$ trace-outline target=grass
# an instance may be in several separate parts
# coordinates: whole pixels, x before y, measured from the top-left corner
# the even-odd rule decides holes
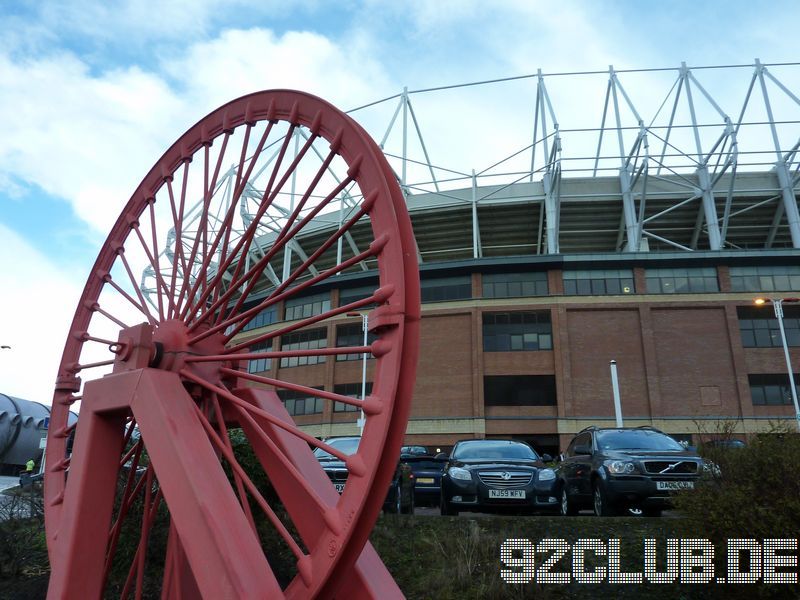
[[[687,520],[667,518],[657,519],[625,517],[603,519],[587,516],[565,518],[548,516],[512,517],[463,516],[457,517],[385,515],[378,520],[370,540],[408,599],[462,600],[492,598],[533,598],[549,600],[568,598],[616,598],[672,600],[727,598],[756,590],[759,598],[798,598],[797,585],[763,585],[746,586],[671,584],[588,584],[572,583],[568,585],[531,583],[509,585],[501,577],[500,547],[506,539],[529,539],[534,545],[547,538],[564,539],[569,545],[582,538],[621,540],[621,571],[642,572],[643,538],[657,539],[658,554],[663,557],[666,538],[704,537],[702,530],[687,531]],[[16,578],[0,580],[0,598],[11,600],[45,598],[47,578],[45,565],[32,565]],[[572,553],[554,565],[551,571],[570,573]],[[604,556],[602,563],[587,553],[587,571],[597,564],[609,564]],[[546,555],[536,554],[537,569]]]

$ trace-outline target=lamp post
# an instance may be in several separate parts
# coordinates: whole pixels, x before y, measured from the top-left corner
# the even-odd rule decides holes
[[[774,309],[774,313],[778,322],[781,339],[786,362],[792,399],[795,411],[796,425],[800,431],[800,409],[791,361],[783,321],[783,302],[800,302],[800,298],[758,298],[753,302],[760,306],[769,302],[773,304]]]
[[[365,348],[368,344],[368,313],[354,312],[348,312],[347,316],[360,316],[362,320],[363,342]],[[362,405],[365,400],[366,396],[366,380],[367,356],[367,352],[362,353],[362,380],[361,395]],[[365,423],[365,415],[362,407],[359,418],[357,421],[357,425],[359,428],[359,435],[363,436],[363,431]]]

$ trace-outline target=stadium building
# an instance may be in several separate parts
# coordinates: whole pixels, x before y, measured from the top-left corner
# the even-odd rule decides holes
[[[800,286],[800,222],[797,199],[800,110],[799,65],[765,65],[758,61],[750,65],[543,75],[402,93],[350,112],[379,140],[404,189],[417,243],[422,295],[421,351],[406,443],[445,447],[465,437],[511,437],[527,440],[543,452],[557,453],[582,427],[615,423],[610,362],[616,361],[623,419],[626,425],[652,425],[691,443],[730,428],[740,437],[778,425],[795,427],[795,409],[778,321],[772,304],[754,305],[757,296],[783,301],[783,326],[796,379],[800,358]],[[257,315],[235,339],[240,343],[282,325],[370,295],[376,275],[366,268],[344,274]],[[343,394],[361,396],[361,354],[251,360],[248,371]],[[282,390],[287,409],[309,434],[324,436],[357,433],[357,412],[349,406]],[[360,345],[363,333],[361,315],[334,318],[271,341],[273,350]],[[485,132],[472,132],[475,122],[462,121],[462,138],[449,139],[459,127],[441,123],[443,113],[458,111],[457,94],[474,94],[486,92]],[[319,218],[300,235],[294,251],[303,256],[304,238],[312,249],[335,224]],[[479,171],[453,166],[454,161],[479,160],[492,166]],[[522,109],[526,126],[500,124]],[[497,161],[496,148],[512,139],[510,152]],[[464,149],[471,136],[483,140],[479,149]],[[348,243],[359,246],[357,228]],[[372,373],[367,361],[367,394]]]

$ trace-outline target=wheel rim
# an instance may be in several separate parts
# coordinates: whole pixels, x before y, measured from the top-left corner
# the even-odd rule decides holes
[[[641,516],[644,514],[642,509],[638,507],[630,507],[629,509],[628,507],[628,512],[633,516]]]
[[[603,500],[600,488],[597,485],[594,492],[594,511],[597,516],[602,516],[603,512]]]
[[[569,509],[568,499],[566,489],[562,487],[561,498],[561,509],[562,515],[568,515]]]
[[[297,561],[289,582],[278,582],[265,557],[253,560],[270,571],[257,582],[292,597],[325,593],[339,585],[361,552],[380,508],[395,466],[385,458],[398,454],[410,408],[418,339],[419,295],[413,237],[401,193],[378,147],[353,120],[318,98],[298,92],[278,91],[248,95],[219,108],[191,128],[161,157],[128,202],[100,252],[76,310],[59,369],[48,438],[45,502],[48,542],[56,583],[68,591],[75,564],[68,541],[76,539],[77,522],[91,521],[86,506],[113,517],[102,541],[86,542],[92,565],[84,589],[103,589],[121,557],[114,553],[121,531],[134,516],[131,507],[140,504],[141,538],[124,587],[141,595],[150,533],[158,512],[166,510],[172,523],[165,558],[165,587],[183,572],[177,565],[199,559],[204,553],[179,515],[197,508],[160,474],[176,467],[165,456],[166,444],[187,441],[202,445],[205,458],[217,456],[214,472],[228,473],[224,502],[237,501],[240,534],[261,548],[254,521],[264,517]],[[341,498],[302,448],[305,442],[338,456],[338,451],[302,432],[274,393],[243,389],[247,383],[305,395],[325,404],[339,402],[362,409],[368,418],[357,454],[345,458],[350,477]],[[365,402],[258,373],[260,361],[310,363],[367,351],[374,361],[373,389]],[[248,336],[248,323],[334,277],[366,268],[378,274],[366,297],[341,308],[322,305],[320,314],[292,313],[294,319]],[[321,322],[376,305],[368,319],[378,338],[368,346],[328,348],[292,340]],[[172,427],[178,442],[171,442],[138,404],[145,376],[158,383],[146,402],[157,403],[170,384],[190,416]],[[245,445],[256,454],[261,472],[275,489],[280,516],[234,458],[228,430],[232,424],[241,426]],[[103,373],[111,368],[119,382],[144,368],[147,372],[128,396],[106,411]],[[89,450],[115,455],[115,471],[106,463],[103,482],[82,481],[78,475],[95,458]],[[83,401],[73,456],[66,456],[69,408],[77,401]],[[175,407],[153,406],[169,420]],[[205,593],[209,584],[201,573],[196,582]],[[257,349],[283,337],[283,346]]]

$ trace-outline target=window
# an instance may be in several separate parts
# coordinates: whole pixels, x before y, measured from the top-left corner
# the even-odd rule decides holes
[[[484,351],[493,352],[552,350],[552,333],[549,311],[535,312],[483,313],[483,343]]]
[[[764,306],[759,308],[755,307],[738,307],[737,311],[742,342],[743,347],[782,347],[782,341],[780,335],[779,325],[772,306]],[[784,315],[783,322],[788,346],[800,347],[800,306],[783,305]]]
[[[491,298],[523,297],[532,296],[546,296],[549,292],[546,272],[531,272],[529,273],[507,273],[485,274],[482,277],[483,298]]]
[[[800,289],[800,266],[753,266],[749,267],[730,267],[731,287],[733,291],[762,292],[775,291],[788,291]]]
[[[355,398],[361,399],[361,395],[362,385],[360,381],[356,383],[338,384],[334,385],[334,393],[344,396],[349,396]],[[334,402],[334,412],[354,412],[359,410],[356,406],[336,401],[338,402]],[[372,382],[366,382],[366,396],[372,393]]]
[[[277,391],[278,396],[283,402],[289,414],[293,416],[300,415],[323,413],[323,399],[310,396],[304,392],[299,392],[292,390],[282,390]],[[322,386],[313,388],[323,390]]]
[[[551,375],[518,375],[514,376],[484,376],[484,402],[486,406],[556,406],[556,398],[555,377]]]
[[[268,325],[274,323],[277,319],[277,311],[275,307],[271,306],[259,312],[243,327],[241,331],[247,331]]]
[[[339,307],[344,306],[349,304],[372,296],[377,288],[377,282],[376,284],[346,289],[341,289],[339,292]],[[370,307],[374,305],[366,305]]]
[[[646,270],[646,285],[648,293],[659,293],[663,294],[676,293],[698,293],[719,292],[719,287],[716,270],[714,267],[701,268],[655,268]]]
[[[327,336],[326,329],[317,329],[294,332],[281,337],[281,348],[283,351],[294,350],[304,350],[319,349],[327,347]],[[325,356],[300,356],[298,357],[282,357],[280,363],[280,367],[291,367],[309,365],[325,362]]]
[[[631,269],[608,269],[604,270],[580,270],[563,272],[564,294],[569,295],[609,295],[634,293],[634,286],[633,273]]]
[[[272,359],[268,358],[262,358],[258,359],[253,359],[248,362],[248,373],[257,373],[271,370],[272,363]],[[272,340],[268,340],[254,345],[249,348],[249,352],[253,353],[267,351],[272,351]]]
[[[783,374],[760,374],[748,375],[748,379],[751,391],[751,396],[753,405],[789,405],[793,404],[788,376],[788,372]],[[800,375],[796,373],[794,375],[795,387],[800,386]]]
[[[471,278],[468,274],[464,276],[430,279],[424,279],[420,281],[421,289],[421,298],[422,302],[428,302],[445,301],[463,299],[468,299],[472,297]]]
[[[331,306],[329,292],[325,292],[314,295],[290,299],[285,302],[285,320],[292,320],[310,317],[314,315],[318,315],[330,310]]]
[[[344,325],[336,327],[336,347],[357,346],[363,346],[363,329],[361,324],[355,324],[351,325]],[[359,353],[351,353],[336,356],[336,361],[361,360],[363,355]],[[378,338],[372,332],[368,332],[367,339],[369,345]],[[367,359],[372,358],[372,354],[368,354]]]

